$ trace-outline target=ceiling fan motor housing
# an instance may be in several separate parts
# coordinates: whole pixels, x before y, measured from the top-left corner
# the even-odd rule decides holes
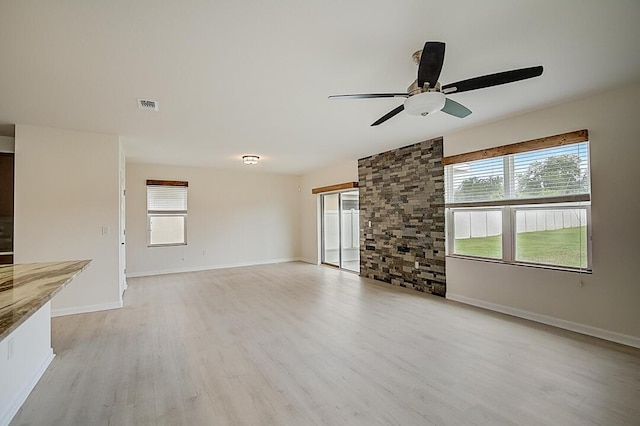
[[[425,116],[429,114],[440,110],[445,106],[446,98],[442,92],[432,91],[413,95],[407,99],[404,104],[404,109],[409,115]]]

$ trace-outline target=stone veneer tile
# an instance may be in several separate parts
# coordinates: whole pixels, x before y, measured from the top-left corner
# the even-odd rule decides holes
[[[446,288],[445,269],[444,169],[442,164],[443,138],[437,138],[358,160],[360,203],[360,274],[366,277],[417,290],[443,296]],[[419,268],[415,268],[415,261],[419,261]]]

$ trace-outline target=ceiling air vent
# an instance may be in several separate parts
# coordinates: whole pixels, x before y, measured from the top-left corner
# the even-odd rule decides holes
[[[156,101],[145,99],[138,99],[138,109],[145,110],[154,111],[158,111],[158,102]]]

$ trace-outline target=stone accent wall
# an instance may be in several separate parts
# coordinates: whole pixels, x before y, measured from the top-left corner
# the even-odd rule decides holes
[[[443,296],[445,295],[445,225],[444,202],[444,169],[442,164],[443,138],[437,138],[358,160],[360,202],[360,275],[366,277],[417,290]],[[417,260],[419,268],[414,267]]]

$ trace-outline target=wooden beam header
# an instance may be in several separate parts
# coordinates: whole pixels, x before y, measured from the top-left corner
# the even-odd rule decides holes
[[[588,141],[588,130],[585,129],[558,135],[546,137],[482,150],[451,156],[445,157],[441,160],[443,165],[449,165],[497,157],[536,150]]]
[[[188,187],[188,182],[186,181],[180,181],[160,180],[146,180],[146,185],[167,186],[177,186]]]
[[[332,185],[323,187],[313,188],[312,190],[312,194],[316,194],[328,192],[358,188],[359,184],[358,182],[348,182],[346,183]]]

